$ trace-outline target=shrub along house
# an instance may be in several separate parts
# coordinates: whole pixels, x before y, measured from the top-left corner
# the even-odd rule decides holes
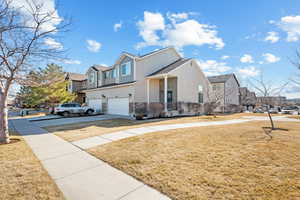
[[[203,104],[208,100],[205,94],[210,84],[197,63],[195,59],[185,59],[172,47],[168,47],[140,56],[133,55],[125,52],[120,55],[113,66],[109,67],[99,66],[93,66],[89,68],[86,74],[87,78],[86,90],[82,90],[86,95],[88,105],[103,113],[136,116],[146,116],[151,117],[196,114],[200,114],[204,113],[204,108]]]

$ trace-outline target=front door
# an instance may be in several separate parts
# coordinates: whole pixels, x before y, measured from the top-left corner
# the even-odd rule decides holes
[[[168,103],[172,103],[173,101],[173,92],[172,91],[168,91],[167,94],[167,101]]]

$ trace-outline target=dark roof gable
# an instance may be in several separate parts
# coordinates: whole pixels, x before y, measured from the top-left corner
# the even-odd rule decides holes
[[[224,83],[228,80],[233,76],[239,86],[239,82],[236,77],[234,73],[231,74],[226,74],[222,75],[214,76],[207,77],[210,82],[213,83]]]
[[[179,59],[172,63],[162,68],[157,71],[152,73],[149,75],[147,76],[152,76],[160,74],[164,74],[169,72],[175,69],[185,63],[189,61],[190,60],[192,59],[186,59],[180,58],[182,59]]]

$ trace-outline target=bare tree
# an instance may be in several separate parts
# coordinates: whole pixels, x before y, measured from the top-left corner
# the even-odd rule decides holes
[[[296,75],[295,78],[292,78],[291,81],[300,87],[300,53],[298,49],[297,51],[296,49],[295,58],[296,59],[290,60],[291,62],[299,71]]]
[[[0,0],[0,142],[9,143],[7,98],[10,89],[13,83],[21,83],[25,81],[26,74],[36,66],[39,61],[50,59],[63,59],[62,55],[63,51],[61,43],[57,42],[60,33],[65,32],[70,23],[60,18],[59,17],[56,10],[47,10],[43,3],[38,3],[34,0],[26,0],[24,5],[21,7],[16,7],[14,1]]]
[[[264,78],[263,73],[261,73],[261,75],[259,79],[252,78],[254,79],[250,80],[249,81],[250,85],[253,87],[261,98],[263,104],[265,104],[267,112],[271,125],[271,131],[276,129],[275,128],[274,121],[273,122],[272,116],[270,112],[270,108],[273,103],[273,99],[270,97],[280,97],[280,94],[284,88],[288,85],[288,82],[276,87],[272,81],[266,81]]]
[[[204,103],[205,111],[208,115],[214,115],[215,118],[216,116],[216,111],[219,107],[220,108],[220,112],[224,112],[232,105],[228,105],[225,103],[225,99],[229,97],[230,97],[230,95],[234,94],[234,88],[230,88],[225,91],[223,89],[213,88],[213,86],[211,87],[207,87],[209,88],[205,90],[207,100],[208,101]],[[227,106],[228,108],[226,108]]]

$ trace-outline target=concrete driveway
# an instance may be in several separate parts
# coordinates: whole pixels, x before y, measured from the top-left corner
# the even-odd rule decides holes
[[[71,124],[83,122],[97,121],[100,120],[106,120],[120,118],[131,119],[131,118],[127,116],[115,115],[98,115],[94,116],[89,116],[77,117],[65,118],[53,119],[38,121],[31,121],[31,123],[37,126],[41,127],[54,126],[58,125]]]

